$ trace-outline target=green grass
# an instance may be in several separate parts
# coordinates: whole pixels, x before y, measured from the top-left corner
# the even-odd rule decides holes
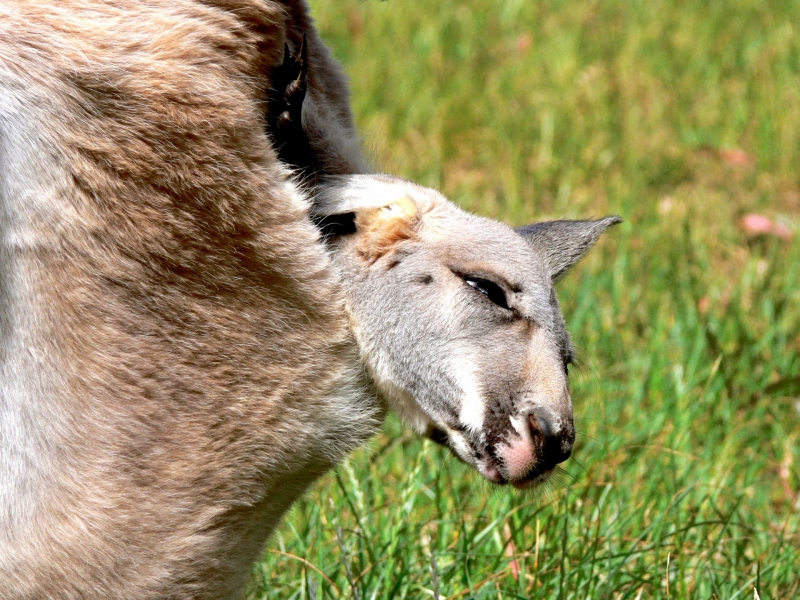
[[[256,568],[251,598],[433,598],[435,590],[445,598],[754,598],[754,586],[762,599],[800,598],[800,227],[800,2],[741,0],[596,0],[427,0],[316,0],[311,3],[321,31],[352,77],[354,113],[380,168],[437,188],[465,208],[515,224],[552,217],[585,217],[616,213],[625,218],[559,287],[560,299],[584,366],[571,378],[579,442],[561,477],[536,495],[492,489],[445,451],[405,431],[393,417],[370,445],[324,479],[292,510]],[[736,223],[753,210],[793,227],[795,242],[746,238]]]

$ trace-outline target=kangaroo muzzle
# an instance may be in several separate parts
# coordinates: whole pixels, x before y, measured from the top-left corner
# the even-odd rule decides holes
[[[522,431],[517,431],[517,435],[511,435],[509,440],[499,443],[491,453],[497,460],[498,464],[486,470],[493,472],[497,470],[504,480],[497,483],[509,482],[518,487],[527,487],[539,482],[549,476],[557,465],[565,461],[570,457],[575,437],[575,433],[572,415],[557,417],[539,408],[521,419],[516,419]]]

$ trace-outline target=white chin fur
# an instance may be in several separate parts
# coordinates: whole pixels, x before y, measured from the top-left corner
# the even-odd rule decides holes
[[[474,466],[480,470],[479,466],[476,463],[470,446],[466,439],[461,432],[446,428],[451,448],[459,457],[467,463]]]
[[[419,434],[425,434],[433,423],[431,419],[419,406],[409,393],[388,382],[375,381],[379,391],[389,405],[399,416],[404,424]]]
[[[461,408],[459,414],[460,423],[475,435],[483,430],[485,408],[484,402],[479,393],[471,363],[465,357],[456,355],[450,361],[450,366],[461,391]]]

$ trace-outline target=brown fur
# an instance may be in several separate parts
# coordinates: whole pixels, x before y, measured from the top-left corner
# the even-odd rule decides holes
[[[381,207],[369,207],[357,211],[355,221],[356,228],[359,232],[358,240],[358,250],[360,254],[367,263],[371,264],[387,254],[398,249],[398,244],[413,237],[420,218],[417,208],[409,198],[401,198]]]
[[[281,60],[284,40],[307,33],[316,70],[310,75],[310,135],[332,173],[361,170],[345,81],[311,26],[304,3],[260,0],[61,0],[5,2],[0,9],[0,162],[0,268],[0,446],[4,501],[0,501],[0,596],[7,598],[220,598],[240,595],[254,559],[285,510],[316,478],[372,432],[383,410],[362,391],[339,288],[304,202],[278,162],[263,131],[262,104],[270,67]]]

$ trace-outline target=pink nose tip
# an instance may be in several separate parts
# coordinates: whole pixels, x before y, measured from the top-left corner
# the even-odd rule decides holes
[[[540,472],[545,472],[550,470],[558,464],[565,461],[570,457],[574,441],[574,429],[571,419],[557,431],[552,422],[544,413],[532,413],[528,419],[529,430],[528,435],[517,437],[497,447],[496,451],[504,466],[505,475],[512,481],[523,478],[535,469]]]
[[[530,440],[516,440],[508,445],[502,445],[498,448],[497,453],[504,463],[506,475],[510,480],[520,479],[529,473],[535,462],[535,452],[533,444]]]

